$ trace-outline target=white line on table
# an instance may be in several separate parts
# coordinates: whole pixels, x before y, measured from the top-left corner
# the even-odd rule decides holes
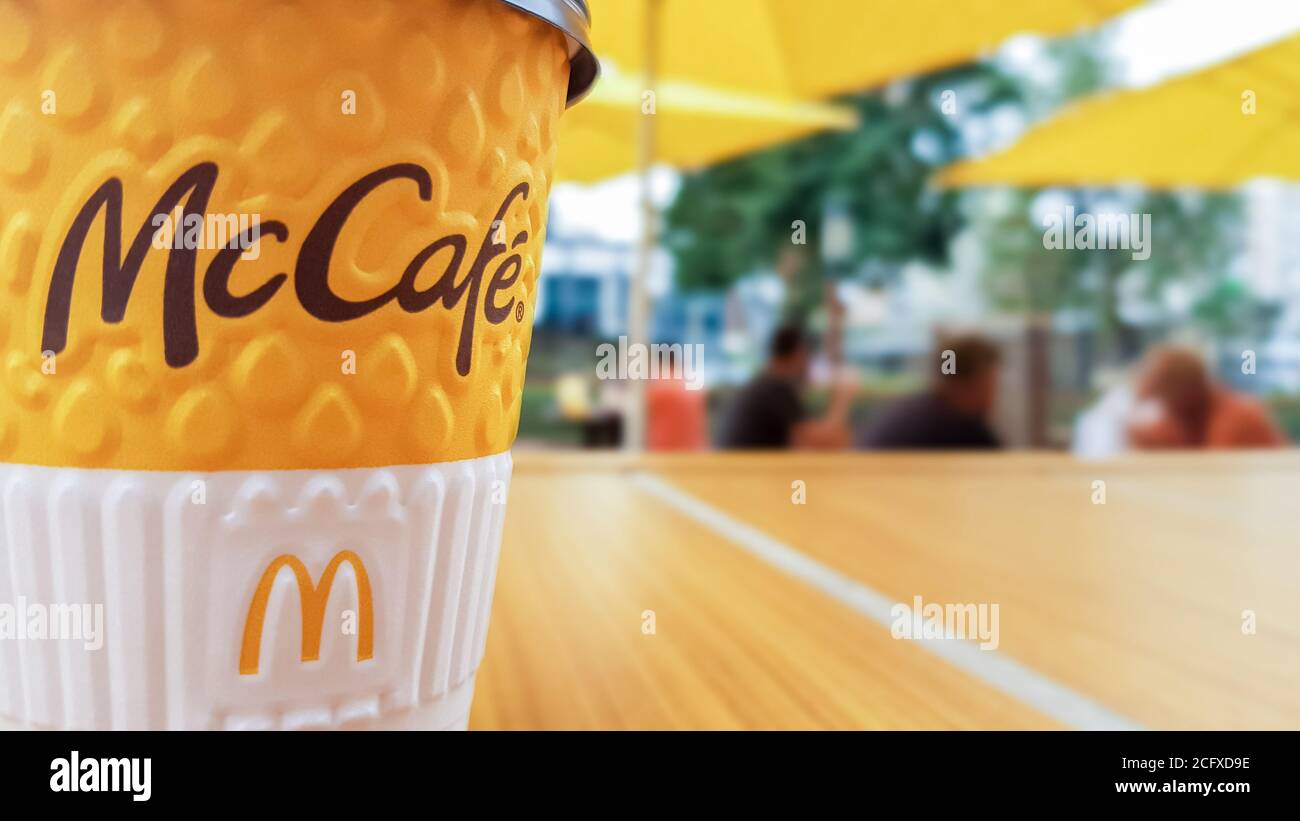
[[[724,536],[737,546],[770,565],[832,597],[888,629],[893,623],[892,609],[897,602],[723,512],[655,475],[637,471],[631,475],[633,484],[701,524]],[[1063,724],[1077,729],[1100,730],[1140,730],[1141,726],[998,652],[981,650],[975,642],[961,640],[923,640],[914,643],[969,674]]]

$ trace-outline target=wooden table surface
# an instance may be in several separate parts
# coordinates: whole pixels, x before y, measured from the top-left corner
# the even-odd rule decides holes
[[[517,454],[487,653],[479,675],[470,728],[1023,728],[1127,725],[1156,728],[1300,728],[1300,540],[1289,523],[1300,514],[1300,454],[1172,455],[1090,464],[1060,454],[954,455],[705,455],[628,457],[621,454],[533,452]],[[1000,645],[953,660],[921,641],[894,640],[888,625],[864,613],[841,588],[885,601],[998,604]],[[800,557],[793,566],[744,548],[745,535]],[[802,483],[807,503],[792,502],[793,483]],[[1242,632],[1247,610],[1253,613],[1255,633]],[[1105,504],[1096,504],[1097,482],[1104,482]],[[654,632],[645,632],[646,611],[653,611]]]

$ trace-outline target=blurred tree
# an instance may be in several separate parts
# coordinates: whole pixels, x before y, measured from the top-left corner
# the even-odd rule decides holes
[[[910,259],[945,261],[948,239],[960,224],[958,193],[927,188],[931,173],[961,155],[960,118],[1020,99],[1016,84],[992,65],[978,64],[942,72],[844,100],[858,110],[862,127],[852,132],[822,134],[685,175],[678,196],[666,213],[664,241],[675,257],[678,287],[685,289],[720,289],[760,267],[777,268],[790,281],[791,311],[803,315],[820,300],[826,273],[820,251],[825,215],[831,206],[844,210],[855,226],[852,246],[844,270],[867,270],[874,279],[885,281]]]
[[[1041,190],[999,189],[939,190],[927,185],[933,171],[972,151],[972,136],[1003,116],[1031,121],[1051,114],[1073,99],[1107,86],[1103,33],[1033,43],[1028,60],[1008,69],[1004,58],[960,67],[844,99],[858,109],[862,127],[852,132],[822,134],[685,175],[677,197],[665,213],[664,242],[675,258],[679,289],[721,289],[758,268],[776,269],[787,281],[788,312],[803,319],[826,298],[828,277],[854,275],[873,285],[888,285],[906,262],[917,260],[943,266],[958,232],[971,232],[985,296],[995,309],[1049,315],[1066,309],[1085,319],[1101,357],[1125,360],[1139,348],[1152,327],[1192,318],[1217,336],[1241,331],[1242,322],[1257,322],[1268,313],[1239,288],[1222,286],[1241,235],[1241,208],[1237,195],[1102,189],[1052,189],[1056,204],[1073,204],[1077,212],[1120,211],[1151,215],[1152,255],[1147,261],[1134,261],[1130,250],[1068,251],[1044,248],[1044,225],[1033,215]],[[825,215],[832,208],[846,212],[854,225],[853,242],[846,264],[828,272],[820,252]],[[1124,304],[1133,302],[1136,289],[1151,309],[1143,318],[1125,317]],[[1181,306],[1168,295],[1175,284],[1193,303]]]
[[[1243,218],[1239,199],[1236,194],[1153,191],[1114,192],[1101,188],[1052,189],[1049,193],[1058,205],[1071,204],[1077,213],[1115,213],[1151,215],[1150,259],[1135,261],[1130,250],[1063,250],[1044,247],[1045,222],[1036,222],[1032,215],[1035,200],[1044,195],[1043,189],[974,191],[965,200],[968,227],[979,237],[986,290],[995,305],[1006,310],[1045,313],[1061,308],[1096,308],[1101,326],[1119,325],[1117,288],[1120,278],[1130,273],[1140,273],[1142,295],[1153,302],[1162,301],[1166,289],[1176,283],[1195,296],[1211,291],[1228,271],[1238,247]]]
[[[1266,320],[1270,313],[1239,286],[1225,287],[1233,257],[1240,249],[1243,221],[1240,198],[1234,193],[1169,192],[1127,188],[1070,188],[1062,189],[974,189],[964,194],[965,221],[980,251],[980,274],[986,295],[996,309],[1045,315],[1068,309],[1090,326],[1094,349],[1103,358],[1121,362],[1135,356],[1150,337],[1161,335],[1172,325],[1192,320],[1215,337],[1226,337]],[[1077,213],[1133,213],[1151,216],[1151,256],[1136,262],[1130,250],[1059,250],[1044,247],[1044,222],[1034,217],[1035,205],[1046,192],[1057,208],[1072,204]],[[1102,55],[1105,44],[1097,35],[1053,41],[1046,47],[1047,62],[1055,68],[1045,76],[1027,75],[1021,90],[1028,118],[1047,116],[1075,97],[1097,91],[1109,83]],[[1123,309],[1141,300],[1144,309],[1138,317]]]

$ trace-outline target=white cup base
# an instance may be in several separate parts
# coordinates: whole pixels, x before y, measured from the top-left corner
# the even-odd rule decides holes
[[[475,674],[484,649],[511,470],[509,453],[458,462],[363,469],[187,473],[73,469],[0,464],[0,607],[10,607],[9,631],[20,621],[22,635],[0,636],[0,725],[63,729],[441,729],[466,727]]]

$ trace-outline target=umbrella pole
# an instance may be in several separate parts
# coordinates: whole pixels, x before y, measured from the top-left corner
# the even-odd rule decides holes
[[[642,232],[637,262],[630,289],[628,319],[629,351],[632,345],[645,345],[648,341],[648,329],[650,314],[649,294],[647,288],[657,236],[657,214],[651,191],[651,172],[656,149],[655,116],[657,105],[648,114],[643,107],[638,132],[638,161]],[[646,387],[644,379],[631,379],[630,383],[624,429],[624,449],[634,454],[645,450],[646,430]],[[643,88],[652,93],[656,89],[660,14],[660,0],[646,0],[645,7]]]

